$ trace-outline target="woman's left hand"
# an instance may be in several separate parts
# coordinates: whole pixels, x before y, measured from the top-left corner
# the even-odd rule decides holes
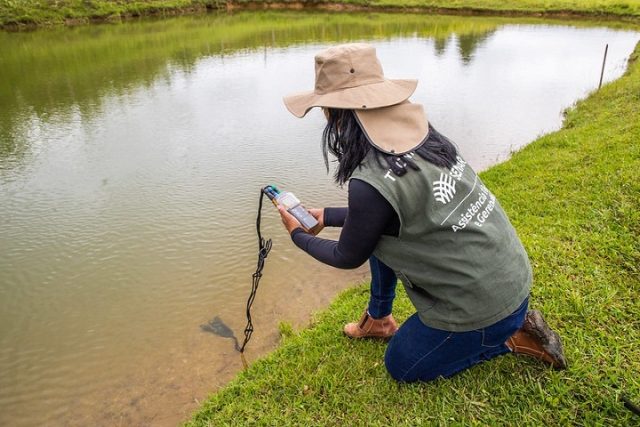
[[[293,230],[300,227],[304,229],[298,220],[294,216],[287,212],[285,208],[281,206],[277,206],[284,226],[291,235]]]

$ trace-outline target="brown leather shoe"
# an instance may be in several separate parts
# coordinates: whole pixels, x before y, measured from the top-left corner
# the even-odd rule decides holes
[[[391,314],[380,319],[374,319],[365,311],[359,322],[350,323],[344,326],[344,333],[351,338],[370,338],[389,339],[395,334],[398,329],[398,325]]]
[[[514,354],[525,354],[550,364],[556,369],[566,369],[567,365],[561,341],[559,335],[550,328],[545,321],[540,311],[536,310],[532,310],[527,312],[523,326],[512,336],[505,343],[511,350]]]

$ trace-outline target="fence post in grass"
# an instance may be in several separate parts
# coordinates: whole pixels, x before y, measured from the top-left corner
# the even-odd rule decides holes
[[[604,55],[601,72],[599,84],[598,88],[599,90],[602,84],[603,76],[606,62],[608,49],[608,44],[606,44],[605,49]]]

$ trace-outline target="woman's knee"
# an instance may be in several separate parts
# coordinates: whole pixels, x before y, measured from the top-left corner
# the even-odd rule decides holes
[[[399,355],[397,355],[394,349],[390,343],[385,352],[384,360],[387,371],[394,380],[399,381],[403,381],[404,371],[402,368],[402,364],[399,359]]]
[[[386,348],[384,361],[387,371],[392,378],[398,382],[409,383],[419,381],[427,381],[431,379],[429,369],[422,363],[416,363],[415,359],[416,355],[403,346],[394,337]]]
[[[400,382],[430,381],[442,375],[448,361],[446,356],[448,352],[447,344],[453,334],[449,332],[426,327],[419,319],[415,313],[401,327],[388,344],[385,354],[385,366],[391,377]]]
[[[419,381],[425,382],[433,380],[439,377],[440,373],[433,370],[423,364],[411,365],[402,360],[402,357],[392,352],[387,351],[385,354],[385,366],[390,376],[396,381],[404,383],[411,383]]]

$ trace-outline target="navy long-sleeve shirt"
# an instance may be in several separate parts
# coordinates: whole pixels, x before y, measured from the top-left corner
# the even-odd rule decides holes
[[[351,179],[349,183],[348,200],[348,208],[324,208],[324,226],[343,227],[338,241],[320,238],[306,232],[301,228],[297,228],[291,232],[292,239],[295,244],[316,259],[326,264],[339,268],[348,269],[357,267],[363,264],[371,255],[382,235],[398,236],[400,225],[399,217],[391,205],[376,189],[366,182],[356,179]]]

